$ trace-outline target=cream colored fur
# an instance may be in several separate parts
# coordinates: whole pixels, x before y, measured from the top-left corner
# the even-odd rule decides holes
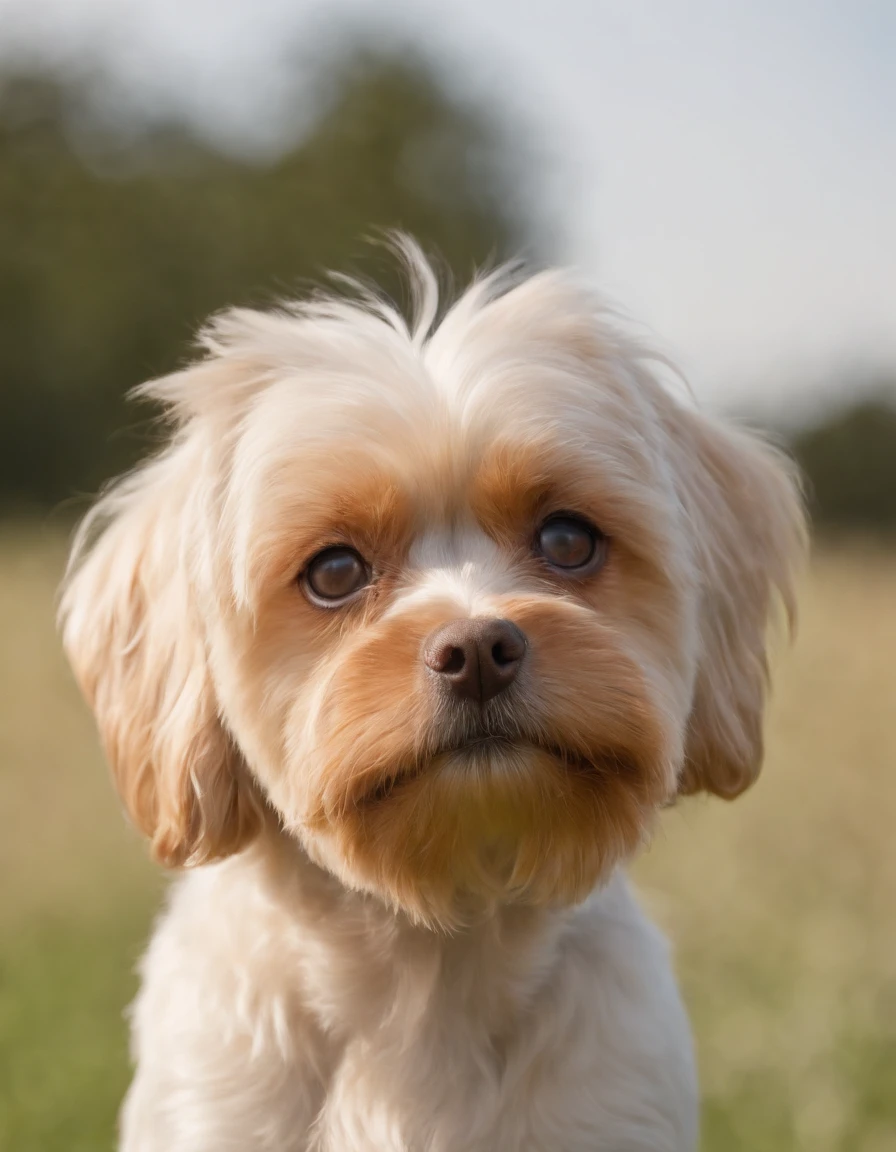
[[[779,598],[792,614],[792,570],[804,546],[802,511],[790,467],[774,450],[670,397],[651,373],[650,358],[614,328],[600,305],[558,272],[516,281],[501,272],[475,283],[439,321],[436,281],[417,249],[403,243],[418,308],[411,324],[375,297],[312,300],[269,313],[229,311],[205,329],[203,361],[146,389],[166,405],[173,427],[169,447],[100,500],[77,540],[61,608],[66,649],[97,719],[125,807],[163,865],[185,867],[147,952],[134,1019],[135,1079],[122,1116],[124,1152],[685,1152],[696,1147],[697,1105],[691,1042],[665,945],[634,903],[621,868],[649,835],[658,810],[680,793],[702,789],[733,797],[752,782],[761,766],[767,630]],[[448,621],[483,616],[513,620],[529,641],[519,681],[481,712],[477,732],[435,692],[420,657],[428,635]],[[561,511],[587,517],[609,540],[606,566],[582,579],[549,569],[532,549],[539,523]],[[323,609],[301,591],[310,558],[331,545],[352,546],[370,566],[371,582],[349,605]]]

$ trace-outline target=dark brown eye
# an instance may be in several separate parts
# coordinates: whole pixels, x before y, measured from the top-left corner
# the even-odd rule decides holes
[[[302,581],[310,598],[315,601],[332,604],[345,600],[369,583],[370,571],[360,555],[349,547],[335,546],[323,550],[314,557],[306,568]]]
[[[568,571],[576,571],[601,566],[606,548],[606,538],[597,528],[585,521],[571,516],[558,515],[547,520],[539,530],[536,541],[537,549],[543,558],[554,567]]]

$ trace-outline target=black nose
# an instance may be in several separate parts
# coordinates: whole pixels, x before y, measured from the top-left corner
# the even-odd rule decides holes
[[[504,619],[468,619],[454,621],[436,630],[426,642],[423,657],[428,668],[439,675],[441,683],[456,697],[483,703],[505,690],[515,679],[522,664],[527,645],[525,636],[516,625]]]

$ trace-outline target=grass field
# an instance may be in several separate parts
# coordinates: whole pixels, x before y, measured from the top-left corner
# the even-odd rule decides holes
[[[896,579],[896,555],[855,547],[821,553],[805,583],[799,643],[780,659],[765,772],[755,790],[734,805],[694,800],[667,814],[661,834],[636,871],[645,900],[675,940],[681,977],[696,1029],[704,1088],[704,1152],[887,1152],[896,1149]],[[21,529],[0,531],[0,962],[0,1148],[5,1152],[91,1152],[112,1147],[116,1106],[128,1079],[123,1007],[135,989],[131,969],[147,933],[161,884],[120,815],[101,762],[92,726],[59,654],[52,621],[52,600],[64,552],[58,533]]]

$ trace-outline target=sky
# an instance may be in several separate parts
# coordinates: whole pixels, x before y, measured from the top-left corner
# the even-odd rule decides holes
[[[804,411],[842,393],[845,383],[896,373],[896,3],[889,0],[374,0],[0,0],[0,56],[30,53],[71,64],[97,55],[155,106],[181,109],[215,135],[235,140],[277,130],[275,117],[266,117],[290,80],[283,45],[299,43],[310,59],[323,50],[332,27],[358,25],[368,37],[417,43],[438,60],[459,90],[511,111],[538,163],[534,187],[542,207],[557,223],[559,256],[652,332],[656,342],[682,366],[697,394],[721,405]]]

